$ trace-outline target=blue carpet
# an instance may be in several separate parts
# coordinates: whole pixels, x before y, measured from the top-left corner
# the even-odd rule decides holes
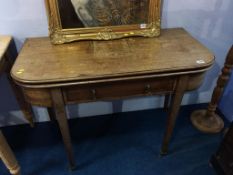
[[[36,124],[36,127],[32,129],[27,125],[8,127],[2,129],[8,141],[15,153],[22,170],[22,175],[119,175],[211,175],[215,174],[208,162],[211,156],[216,150],[222,137],[222,134],[212,135],[203,134],[194,129],[190,121],[190,115],[193,110],[207,107],[204,105],[183,106],[180,111],[173,137],[171,142],[169,155],[160,158],[159,152],[166,122],[166,113],[161,109],[132,112],[122,113],[112,115],[78,119],[73,119],[69,121],[76,161],[77,168],[74,172],[69,171],[67,159],[63,147],[60,134],[56,123],[50,122]],[[8,173],[4,166],[0,161],[0,175],[7,175]]]

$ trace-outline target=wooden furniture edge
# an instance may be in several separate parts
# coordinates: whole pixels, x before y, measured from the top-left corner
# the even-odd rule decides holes
[[[186,71],[176,72],[158,73],[152,74],[154,73],[148,74],[139,75],[129,76],[127,78],[127,75],[116,77],[108,77],[96,79],[91,79],[72,81],[67,80],[66,82],[60,82],[62,83],[57,82],[53,82],[37,83],[32,83],[19,80],[11,73],[12,78],[14,79],[15,83],[22,87],[29,88],[48,88],[57,87],[74,85],[78,85],[90,83],[91,83],[112,82],[124,80],[133,80],[145,78],[155,78],[160,77],[173,76],[189,74],[193,74],[206,72],[207,70],[211,69],[212,66],[214,62],[214,59],[212,63],[207,66],[201,69],[195,70]]]
[[[29,87],[25,86],[23,87],[22,87],[26,100],[33,105],[45,107],[51,107],[52,105],[51,92],[52,89],[56,88],[60,88],[62,89],[68,87],[66,86],[43,87]],[[175,75],[169,78],[175,79],[179,79],[178,78],[183,76],[187,76],[189,77],[188,84],[186,90],[187,91],[191,91],[199,87],[202,83],[204,79],[205,71],[200,73],[191,74]],[[161,92],[156,92],[149,94],[141,93],[143,94],[138,94],[119,97],[116,98],[111,96],[112,97],[99,98],[95,100],[96,99],[84,100],[77,100],[75,103],[69,102],[65,99],[64,100],[67,101],[67,104],[85,103],[89,102],[98,101],[107,101],[117,99],[128,98],[144,96],[149,96],[165,94],[169,94],[172,92],[170,91],[165,91]],[[89,83],[84,85],[89,86],[94,86],[97,84],[102,84],[98,82],[99,83],[94,82],[96,83]],[[77,86],[77,88],[82,86],[82,84],[75,84],[69,86]],[[127,82],[127,80],[119,80],[119,85],[123,82]],[[139,79],[139,81],[146,79],[152,79],[150,78],[141,78],[143,79]],[[105,83],[115,83],[113,82],[102,82]],[[174,87],[176,83],[174,81]],[[64,97],[65,98],[65,94]]]
[[[101,77],[105,77],[106,79],[110,79],[122,77],[126,77],[135,76],[133,75],[141,76],[149,74],[160,74],[173,72],[177,72],[184,71],[182,72],[191,71],[205,69],[213,64],[215,60],[215,56],[213,54],[207,47],[203,46],[200,41],[199,41],[190,33],[183,28],[179,27],[181,28],[162,29],[162,31],[165,31],[174,30],[170,32],[173,32],[179,30],[181,30],[187,34],[184,35],[189,35],[196,42],[202,45],[203,49],[204,47],[209,53],[208,57],[209,61],[203,64],[197,64],[196,66],[182,67],[178,68],[157,70],[154,72],[156,70],[151,69],[146,71],[131,72],[121,73],[109,74],[105,74],[97,76],[80,77],[76,76],[68,78],[62,79],[44,79],[43,81],[39,80],[27,79],[21,78],[17,75],[17,71],[15,70],[11,70],[11,75],[15,81],[19,82],[18,83],[31,85],[33,84],[37,85],[38,84],[54,84],[59,82],[63,82],[66,83],[67,81],[71,82],[78,81],[82,82],[83,81],[89,81],[101,79]],[[46,37],[38,37],[40,38],[34,37],[36,38],[27,38],[24,44],[26,44],[28,40],[33,39],[48,38]]]

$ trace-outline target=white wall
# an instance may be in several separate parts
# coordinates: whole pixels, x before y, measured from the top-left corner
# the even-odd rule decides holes
[[[201,42],[211,50],[213,51],[216,56],[216,63],[210,71],[208,72],[204,83],[200,89],[194,92],[186,94],[182,104],[189,104],[207,102],[209,101],[216,78],[223,64],[226,53],[233,41],[233,1],[231,0],[164,0],[162,23],[163,28],[183,27]],[[0,5],[0,34],[8,34],[14,36],[18,49],[22,48],[22,44],[26,37],[30,37],[47,36],[47,21],[43,0],[1,0]],[[142,98],[125,100],[121,103],[120,101],[113,103],[114,111],[112,107],[112,103],[107,102],[103,102],[86,104],[82,104],[78,106],[69,106],[69,113],[71,117],[81,116],[88,116],[111,113],[113,112],[121,111],[121,104],[122,106],[122,111],[129,111],[154,108],[162,106],[163,98],[155,97],[150,97],[146,98]],[[5,77],[1,77],[0,80],[0,126],[4,125],[23,123],[22,114],[19,112],[17,104],[13,96]],[[37,119],[37,121],[43,121],[48,119],[46,111],[42,108],[35,108]]]

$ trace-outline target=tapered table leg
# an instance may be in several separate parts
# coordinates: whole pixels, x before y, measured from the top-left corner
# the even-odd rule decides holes
[[[53,108],[55,115],[57,121],[60,128],[64,144],[67,154],[69,162],[70,168],[73,170],[75,167],[75,161],[73,153],[72,145],[71,140],[69,128],[67,118],[65,106],[63,99],[63,96],[61,91],[58,87],[58,89],[53,89],[51,90],[51,94],[53,102]]]
[[[168,153],[168,148],[170,140],[172,135],[176,120],[177,116],[183,96],[185,92],[187,86],[188,76],[183,76],[179,78],[176,88],[176,90],[172,98],[171,107],[170,111],[169,112],[166,128],[165,134],[163,140],[161,151],[161,155],[164,155]]]
[[[171,94],[167,94],[165,95],[164,104],[164,110],[167,111],[169,110],[170,101],[171,97]]]
[[[50,120],[51,121],[55,121],[55,114],[56,116],[54,109],[50,107],[47,108],[47,109]]]
[[[6,166],[9,170],[12,175],[20,175],[20,168],[16,159],[14,155],[1,131],[0,132],[0,159],[2,159],[2,160]]]

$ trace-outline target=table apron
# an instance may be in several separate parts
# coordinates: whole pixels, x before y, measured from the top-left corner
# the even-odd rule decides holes
[[[76,85],[60,87],[62,91],[65,105],[66,104],[84,103],[86,102],[101,101],[127,98],[132,97],[143,96],[158,95],[172,93],[175,91],[177,82],[179,78],[186,75],[181,75],[177,76],[173,76],[154,78],[146,78],[134,80],[130,80],[126,81],[127,80],[112,82],[108,82],[88,84]],[[23,87],[23,90],[26,100],[33,105],[47,107],[52,107],[52,103],[51,92],[53,88],[33,88]],[[202,82],[204,77],[204,72],[200,73],[187,75],[189,76],[188,84],[186,90],[187,91],[194,90],[200,86]]]

